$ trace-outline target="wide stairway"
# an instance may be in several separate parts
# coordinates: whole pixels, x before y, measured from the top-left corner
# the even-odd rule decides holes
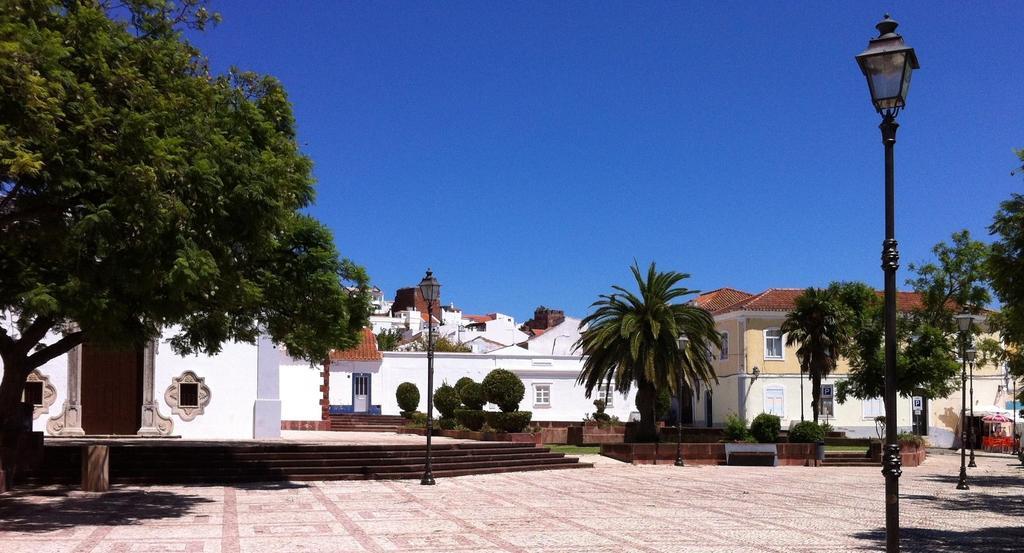
[[[863,467],[880,467],[879,463],[875,462],[868,456],[867,452],[845,451],[827,451],[822,466]]]
[[[397,479],[420,478],[424,469],[425,445],[337,445],[216,443],[155,441],[148,443],[110,445],[110,478],[112,484],[174,484],[291,481]],[[432,471],[435,477],[557,469],[589,468],[593,465],[531,444],[493,442],[435,444],[432,449]],[[49,445],[45,447],[43,464],[22,479],[31,484],[76,483],[80,481],[82,446],[69,444]]]
[[[386,415],[348,414],[332,414],[330,417],[330,430],[335,431],[362,432],[394,432],[409,422],[400,416]]]

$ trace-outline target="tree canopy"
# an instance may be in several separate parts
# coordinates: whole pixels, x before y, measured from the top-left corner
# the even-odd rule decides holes
[[[196,0],[174,4],[168,0],[89,1],[14,0],[0,4],[0,271],[0,351],[6,372],[0,390],[0,421],[19,398],[24,378],[32,369],[86,340],[136,344],[170,327],[178,329],[170,343],[180,353],[215,352],[228,340],[252,341],[265,332],[296,357],[319,361],[333,348],[353,347],[369,313],[365,270],[338,255],[330,230],[302,212],[314,199],[311,161],[299,151],[292,111],[283,86],[274,78],[234,69],[223,75],[210,74],[205,57],[183,37],[183,28],[201,29],[217,18]],[[351,294],[343,285],[347,281],[360,290]]]
[[[1015,194],[1001,204],[989,229],[991,234],[997,237],[992,246],[988,266],[992,286],[1002,304],[1001,312],[995,321],[1001,332],[1004,342],[1013,347],[1007,347],[1006,360],[1016,377],[1024,377],[1024,352],[1021,347],[1024,343],[1024,195]],[[1019,150],[1018,154],[1024,162],[1024,150]]]
[[[678,285],[690,275],[672,271],[660,273],[651,262],[645,277],[636,263],[630,268],[637,286],[636,293],[620,286],[613,286],[614,293],[601,295],[593,305],[594,311],[580,322],[581,336],[577,344],[586,357],[578,381],[585,386],[587,398],[602,382],[625,394],[634,384],[638,387],[636,404],[641,416],[636,441],[657,441],[657,398],[660,391],[676,391],[679,377],[691,384],[701,381],[707,384],[718,380],[710,361],[712,348],[721,348],[721,336],[710,313],[700,307],[677,301],[698,292]],[[678,341],[681,336],[687,336],[687,347],[680,349]]]
[[[806,289],[795,301],[794,309],[787,315],[780,329],[787,337],[787,345],[798,345],[796,353],[800,363],[802,373],[807,372],[812,381],[812,409],[814,421],[818,421],[819,413],[821,380],[835,370],[840,354],[850,341],[850,318],[847,314],[848,308],[838,300],[838,293],[833,289],[819,289],[811,287]]]

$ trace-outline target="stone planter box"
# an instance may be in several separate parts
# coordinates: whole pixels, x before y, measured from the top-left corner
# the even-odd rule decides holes
[[[916,467],[923,463],[926,458],[926,448],[922,446],[906,443],[901,443],[901,462],[903,468],[912,467]],[[868,449],[868,455],[874,461],[881,464],[882,460],[882,449],[883,443],[880,441],[872,441]]]
[[[792,444],[788,443],[768,444],[698,443],[689,443],[683,442],[682,447],[684,462],[689,465],[726,465],[728,460],[727,452],[752,452],[771,453],[774,457],[773,466],[816,466],[816,444]],[[634,464],[673,464],[676,457],[676,443],[640,443],[602,444],[601,455]]]
[[[461,430],[441,430],[434,433],[437,435],[458,439],[482,441],[500,441],[504,442],[542,444],[543,434],[491,432],[481,432]]]
[[[564,444],[568,443],[568,427],[542,427],[540,433],[541,439],[541,443],[546,444]]]
[[[566,443],[577,446],[606,444],[615,443],[623,443],[625,436],[625,426],[612,426],[605,428],[601,428],[596,425],[588,425],[568,427],[566,430]]]

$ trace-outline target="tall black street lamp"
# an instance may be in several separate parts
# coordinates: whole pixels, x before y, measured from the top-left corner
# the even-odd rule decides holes
[[[440,284],[429,268],[419,284],[419,289],[427,307],[428,338],[427,343],[427,367],[428,373],[427,396],[426,452],[424,473],[421,479],[421,485],[434,485],[435,481],[432,474],[431,465],[432,426],[433,414],[433,382],[434,326],[432,318],[432,307],[439,297]]]
[[[966,409],[967,387],[967,349],[969,333],[974,317],[965,306],[961,313],[954,317],[958,323],[961,363],[961,372],[962,388],[961,393],[962,401],[960,417],[961,461],[957,490],[968,490],[966,467],[967,433]]]
[[[884,307],[885,357],[885,393],[886,439],[882,471],[885,477],[886,533],[886,552],[891,553],[899,552],[899,478],[901,474],[900,450],[897,439],[896,366],[896,273],[899,266],[898,244],[894,236],[894,167],[893,148],[898,125],[894,120],[905,104],[912,73],[919,65],[914,50],[905,44],[901,36],[895,32],[898,24],[887,15],[876,26],[879,36],[870,40],[867,49],[855,57],[866,78],[874,107],[882,116],[881,131],[885,157],[885,235],[881,259],[885,277]]]
[[[969,374],[970,390],[969,394],[970,408],[970,427],[968,432],[970,447],[970,458],[968,468],[976,468],[974,444],[976,438],[975,431],[974,417],[975,417],[973,408],[974,404],[973,395],[973,373],[977,352],[973,345],[966,350],[966,358],[969,368]]]
[[[683,376],[682,365],[677,370],[677,445],[675,466],[685,466],[681,447],[682,425],[683,391]],[[688,362],[686,352],[689,340],[685,335],[679,337],[678,344],[683,362]]]

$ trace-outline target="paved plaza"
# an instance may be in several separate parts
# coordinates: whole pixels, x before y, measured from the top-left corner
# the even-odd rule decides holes
[[[266,484],[262,485],[118,487],[106,494],[89,494],[63,489],[23,490],[0,498],[0,550],[4,553],[199,552],[450,552],[711,552],[880,551],[883,537],[882,476],[876,468],[801,468],[630,466],[598,457],[593,469],[474,476],[439,480],[436,487],[422,487],[415,481],[368,481]],[[1019,551],[1024,539],[1024,469],[1007,457],[980,457],[970,492],[955,491],[958,457],[937,454],[920,467],[904,470],[902,510],[904,552]]]

